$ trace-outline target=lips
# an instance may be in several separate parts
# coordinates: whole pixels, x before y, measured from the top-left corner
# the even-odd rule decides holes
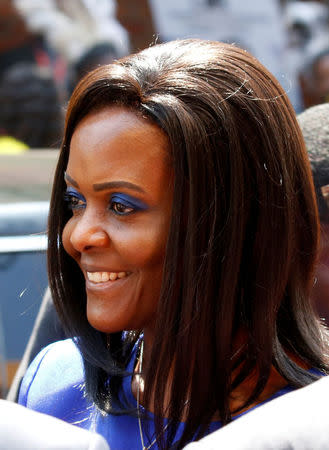
[[[131,272],[122,271],[118,272],[92,271],[86,271],[87,279],[92,283],[98,284],[102,283],[106,283],[110,281],[114,282],[115,280],[126,278],[130,273]]]

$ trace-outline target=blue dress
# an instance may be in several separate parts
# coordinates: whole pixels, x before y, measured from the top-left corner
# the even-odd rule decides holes
[[[19,396],[19,403],[29,408],[58,418],[75,425],[101,434],[107,441],[112,450],[138,450],[142,448],[137,418],[127,415],[116,416],[111,414],[105,415],[100,412],[94,404],[87,400],[84,394],[84,376],[82,358],[77,348],[72,340],[68,339],[51,344],[42,350],[30,365],[23,379]],[[131,390],[131,377],[126,377],[123,382],[123,390],[131,405],[137,404]],[[144,431],[144,440],[146,446],[150,445],[155,435],[153,419],[149,425],[149,441]],[[219,421],[211,423],[209,432],[213,432],[222,426]],[[136,354],[135,348],[130,361],[127,370],[132,372]],[[286,387],[275,394],[271,399],[284,394],[291,390],[291,387]],[[178,428],[175,440],[180,439],[183,429],[183,423]],[[156,442],[151,448],[157,450]]]

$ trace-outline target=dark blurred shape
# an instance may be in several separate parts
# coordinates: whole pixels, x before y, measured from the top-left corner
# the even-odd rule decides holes
[[[326,320],[327,325],[329,325],[329,104],[322,104],[308,109],[298,116],[299,123],[301,127],[305,141],[311,165],[317,200],[321,227],[321,236],[319,256],[315,277],[315,283],[313,291],[313,299],[320,316]]]
[[[320,222],[329,225],[329,208],[328,197],[323,192],[323,187],[329,184],[329,104],[324,104],[310,108],[298,116],[299,123],[301,127],[306,145],[311,165],[319,212]]]
[[[286,3],[282,11],[282,16],[286,31],[287,41],[285,52],[286,56],[285,61],[288,72],[292,77],[292,93],[294,93],[293,101],[294,107],[297,112],[301,112],[308,107],[321,102],[318,100],[309,100],[315,95],[309,92],[314,83],[312,78],[310,66],[314,57],[315,47],[318,47],[319,43],[328,40],[329,26],[329,10],[328,6],[317,1],[305,1],[295,0]],[[308,71],[308,80],[307,87],[304,81],[304,74]]]
[[[207,0],[209,6],[213,6],[218,5],[222,3],[222,0]]]
[[[0,79],[0,134],[11,136],[25,143],[31,148],[45,148],[50,147],[55,148],[59,146],[62,135],[63,125],[63,114],[55,83],[51,74],[46,68],[39,68],[35,64],[24,62],[20,62],[10,66],[2,75]]]
[[[108,64],[119,57],[118,51],[113,44],[107,42],[99,43],[95,45],[86,52],[82,56],[75,65],[76,76],[80,79],[87,73],[92,70],[98,65],[103,64]]]
[[[299,73],[299,79],[304,107],[307,108],[329,101],[329,32],[328,34],[315,41],[307,48],[304,61]]]
[[[84,53],[82,55],[73,66],[72,70],[71,83],[71,93],[75,86],[86,74],[94,69],[99,66],[105,64],[110,64],[116,59],[120,58],[121,56],[116,46],[109,42],[102,42],[96,44],[90,48]]]
[[[32,62],[36,61],[36,54],[41,45],[41,37],[36,34],[30,32],[25,24],[25,20],[19,13],[11,0],[0,0],[0,73],[12,64],[13,64],[19,60],[22,61]]]
[[[327,32],[329,24],[329,10],[327,6],[316,1],[292,1],[287,3],[284,9],[284,18],[286,27],[288,34],[288,43],[289,47],[298,48],[303,48],[319,36]]]
[[[148,0],[139,0],[135,1],[127,0],[116,0],[116,17],[121,24],[128,33],[131,45],[131,51],[134,52],[146,48],[155,41],[159,42],[158,35],[158,31],[156,28],[154,17],[154,13],[151,2]]]

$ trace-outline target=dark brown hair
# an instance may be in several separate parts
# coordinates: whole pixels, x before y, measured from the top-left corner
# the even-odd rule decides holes
[[[318,237],[318,217],[310,169],[304,144],[291,104],[277,80],[250,54],[232,45],[198,40],[182,40],[154,46],[110,65],[98,68],[81,81],[73,93],[67,112],[65,136],[55,176],[49,225],[49,277],[55,304],[70,334],[74,335],[84,358],[87,392],[101,409],[113,410],[131,348],[136,340],[136,333],[120,333],[110,336],[110,351],[106,350],[105,336],[88,325],[85,311],[86,297],[83,277],[74,261],[62,250],[61,235],[68,216],[63,203],[64,179],[72,134],[80,120],[93,110],[117,104],[131,108],[158,124],[168,136],[175,175],[173,212],[168,240],[162,288],[158,309],[156,337],[151,356],[153,364],[146,376],[144,397],[147,407],[155,411],[157,431],[161,430],[162,419],[166,414],[173,419],[164,448],[168,448],[174,439],[176,422],[182,421],[182,408],[189,397],[185,430],[178,447],[205,432],[216,410],[224,424],[230,420],[229,396],[233,389],[255,371],[258,375],[257,384],[243,406],[249,406],[263,391],[273,365],[288,382],[295,386],[305,386],[317,377],[293,362],[292,354],[308,365],[326,371],[328,359],[328,346],[325,334],[314,315],[309,298]],[[164,387],[172,368],[173,378],[169,410],[164,411]],[[237,349],[235,343],[240,332],[244,335],[242,347]],[[110,391],[105,382],[111,373]],[[153,405],[151,399],[151,392],[156,392]]]

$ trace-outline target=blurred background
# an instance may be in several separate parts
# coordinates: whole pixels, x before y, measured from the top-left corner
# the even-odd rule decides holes
[[[0,397],[5,395],[23,352],[47,284],[46,267],[46,236],[48,205],[54,169],[62,137],[66,105],[75,85],[90,70],[158,42],[187,37],[203,38],[233,43],[253,53],[278,79],[286,91],[297,114],[310,106],[329,101],[329,1],[247,0],[0,0],[0,285],[1,289],[0,316]]]

